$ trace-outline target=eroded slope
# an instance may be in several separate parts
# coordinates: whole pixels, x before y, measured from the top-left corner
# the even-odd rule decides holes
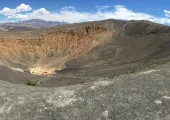
[[[21,67],[26,69],[30,69],[31,72],[37,74],[48,73],[65,68],[65,62],[78,57],[83,56],[88,53],[91,49],[101,45],[105,42],[116,36],[119,31],[114,28],[112,29],[107,28],[103,23],[104,22],[99,22],[95,23],[86,23],[82,26],[81,24],[76,27],[69,26],[69,25],[62,27],[47,29],[45,29],[41,31],[36,31],[24,33],[11,33],[10,35],[6,35],[0,38],[0,45],[1,63],[2,65],[16,67]]]
[[[86,56],[79,57],[70,61],[67,62],[68,67],[72,69],[78,68],[89,69],[85,71],[87,71],[87,75],[91,74],[91,76],[95,76],[91,72],[95,70],[97,74],[104,75],[108,76],[108,72],[110,75],[126,73],[134,72],[141,69],[146,68],[158,63],[163,63],[169,59],[170,49],[170,38],[169,40],[170,33],[170,29],[169,27],[154,23],[147,21],[128,21],[119,30],[119,32],[117,36],[109,40],[109,41],[102,45],[96,48],[91,50]]]

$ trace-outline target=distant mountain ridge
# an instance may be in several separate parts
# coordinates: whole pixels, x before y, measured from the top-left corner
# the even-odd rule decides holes
[[[65,22],[53,21],[47,21],[40,19],[29,19],[31,20],[27,20],[16,22],[12,22],[0,24],[0,31],[25,31],[32,30],[40,28],[49,27],[51,27],[59,25],[67,24],[69,24]]]
[[[17,24],[31,25],[34,25],[35,28],[35,26],[39,28],[44,27],[49,27],[58,25],[69,24],[65,22],[51,21],[47,21],[39,19],[30,19],[32,20],[27,20],[18,22]]]

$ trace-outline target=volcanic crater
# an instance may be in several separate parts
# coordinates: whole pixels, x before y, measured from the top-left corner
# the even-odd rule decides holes
[[[169,51],[169,40],[170,28],[166,26],[142,20],[140,21],[131,21],[113,20],[109,20],[62,25],[48,28],[42,28],[38,30],[13,32],[1,32],[0,39],[0,63],[3,67],[0,69],[9,69],[9,73],[2,76],[1,80],[12,81],[15,83],[23,83],[26,79],[30,79],[34,81],[39,81],[44,80],[49,82],[39,86],[58,86],[83,83],[89,81],[87,79],[95,77],[112,77],[124,74],[135,72],[159,62],[166,62],[168,59]]]
[[[170,27],[144,20],[134,21],[126,21],[109,19],[109,20],[60,25],[54,27],[44,28],[28,31],[28,29],[19,31],[0,31],[0,120],[125,120],[137,120],[141,119],[152,120],[169,120],[170,110],[170,93],[169,89],[170,83],[170,38]]]

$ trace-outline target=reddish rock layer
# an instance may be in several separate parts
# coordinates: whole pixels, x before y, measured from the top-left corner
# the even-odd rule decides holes
[[[10,34],[10,36],[6,35],[0,38],[0,54],[4,58],[0,60],[2,65],[6,65],[10,62],[15,63],[26,66],[28,68],[42,67],[48,69],[48,68],[57,69],[61,69],[65,67],[64,63],[67,61],[80,56],[84,55],[90,51],[92,49],[97,46],[102,44],[106,41],[112,38],[117,35],[116,34],[117,32],[113,30],[110,30],[102,26],[98,25],[94,26],[85,26],[77,28],[69,29],[65,29],[59,30],[57,29],[45,30],[40,34],[42,35],[36,35],[32,32],[25,34]],[[37,32],[41,32],[39,31],[34,31]],[[5,61],[7,60],[8,62]]]

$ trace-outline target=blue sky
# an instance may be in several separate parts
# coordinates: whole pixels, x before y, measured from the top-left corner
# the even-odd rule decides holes
[[[2,0],[0,3],[0,22],[18,21],[30,19],[42,19],[52,21],[62,21],[72,23],[82,22],[87,21],[91,21],[107,19],[113,19],[134,20],[144,20],[142,19],[148,20],[159,23],[164,24],[170,25],[170,1],[168,0],[113,0]]]

